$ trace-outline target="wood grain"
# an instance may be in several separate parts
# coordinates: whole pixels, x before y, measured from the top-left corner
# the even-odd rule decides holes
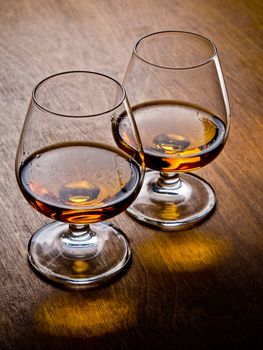
[[[262,126],[262,56],[263,50],[262,31],[263,6],[261,0],[197,0],[44,0],[22,0],[18,1],[0,0],[0,160],[0,247],[0,349],[168,349],[224,349],[227,345],[233,349],[262,348],[263,279],[262,162],[263,131]],[[45,76],[59,71],[75,69],[99,70],[121,79],[129,59],[134,41],[140,36],[150,32],[165,29],[177,29],[197,32],[210,38],[217,44],[230,97],[232,116],[230,136],[223,152],[213,163],[198,172],[212,184],[217,194],[218,204],[213,217],[189,231],[164,233],[139,224],[124,213],[113,220],[126,232],[130,239],[133,251],[133,261],[126,273],[112,284],[99,289],[80,293],[61,289],[48,283],[33,272],[26,261],[27,243],[33,232],[48,220],[29,207],[20,193],[14,176],[14,156],[33,86]]]

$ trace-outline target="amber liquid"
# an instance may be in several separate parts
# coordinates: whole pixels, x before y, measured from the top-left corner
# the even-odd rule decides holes
[[[132,108],[141,138],[144,150],[146,167],[160,171],[182,171],[193,170],[202,167],[212,161],[220,152],[224,144],[226,133],[226,127],[222,120],[208,112],[193,105],[170,101],[151,101],[146,103],[140,104]],[[123,114],[118,119],[114,129],[115,139],[120,148],[128,152],[134,149],[132,138],[126,125],[127,114]]]
[[[18,180],[22,192],[31,205],[43,214],[54,219],[65,222],[85,224],[102,221],[116,215],[126,209],[135,198],[139,191],[142,178],[139,164],[123,152],[100,144],[90,143],[70,143],[57,145],[43,149],[28,158],[19,169]]]

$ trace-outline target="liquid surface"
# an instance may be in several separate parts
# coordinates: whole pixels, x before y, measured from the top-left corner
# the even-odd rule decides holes
[[[225,138],[226,130],[224,123],[217,117],[204,110],[200,109],[195,106],[171,101],[152,101],[132,107],[144,149],[146,166],[149,168],[161,171],[181,171],[192,170],[205,165],[215,158],[221,150],[223,146]],[[132,139],[126,126],[126,115],[121,115],[116,125],[115,138],[120,148],[127,150],[134,149]]]
[[[121,151],[98,144],[63,144],[42,150],[28,158],[21,167],[19,173],[19,183],[22,191],[29,202],[38,210],[45,215],[61,221],[65,221],[75,223],[88,223],[101,221],[113,216],[126,209],[138,193],[141,176],[139,165],[130,157],[126,155]]]

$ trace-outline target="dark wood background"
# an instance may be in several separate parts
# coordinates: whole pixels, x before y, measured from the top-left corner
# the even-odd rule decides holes
[[[260,0],[33,0],[0,0],[0,223],[0,349],[224,349],[227,345],[233,349],[255,349],[263,346],[263,235],[262,210],[262,148],[263,144],[262,117],[263,36],[262,30],[263,4]],[[198,173],[212,184],[217,194],[218,204],[215,212],[210,219],[190,230],[166,233],[141,225],[124,213],[113,220],[128,234],[133,250],[133,261],[126,273],[114,283],[99,289],[82,292],[67,291],[54,286],[41,279],[32,271],[27,262],[27,244],[31,234],[48,220],[32,209],[23,198],[16,183],[14,171],[14,160],[17,145],[33,86],[47,75],[64,70],[78,69],[99,70],[122,79],[135,40],[146,33],[167,29],[194,31],[209,37],[217,44],[229,93],[232,113],[232,126],[225,149],[217,159]]]

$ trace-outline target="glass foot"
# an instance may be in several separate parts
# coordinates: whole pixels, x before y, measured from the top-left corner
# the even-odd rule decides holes
[[[172,176],[164,181],[159,177],[160,173],[156,171],[147,171],[145,177],[143,186],[137,198],[127,210],[131,215],[140,221],[160,228],[164,230],[178,230],[188,228],[199,222],[209,215],[214,208],[216,203],[216,199],[215,194],[211,186],[203,179],[195,175],[188,173],[184,173],[176,174],[177,180],[171,180]],[[166,186],[162,183],[165,182]]]
[[[128,240],[122,231],[113,225],[104,222],[90,225],[90,231],[86,234],[82,234],[73,239],[69,233],[69,225],[61,222],[52,222],[38,230],[32,237],[29,243],[28,252],[28,259],[32,266],[43,275],[52,280],[71,288],[86,288],[99,286],[118,274],[127,264],[131,256],[131,251]]]

